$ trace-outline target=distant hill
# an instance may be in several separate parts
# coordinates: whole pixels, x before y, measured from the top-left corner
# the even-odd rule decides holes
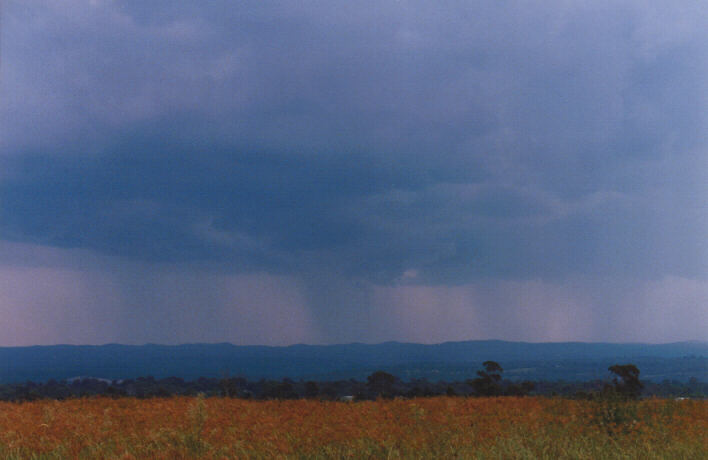
[[[283,347],[253,346],[237,346],[226,343],[217,344],[149,345],[136,346],[113,344],[94,346],[62,345],[0,348],[0,383],[31,381],[63,380],[78,376],[89,376],[108,379],[123,379],[149,375],[159,378],[173,376],[189,379],[203,377],[242,376],[250,379],[271,378],[315,379],[326,380],[355,378],[360,379],[378,369],[384,369],[405,379],[426,378],[433,380],[461,380],[473,376],[484,360],[497,360],[505,369],[505,377],[517,379],[587,380],[606,377],[609,364],[633,362],[641,369],[641,378],[659,381],[666,379],[686,380],[692,377],[708,381],[708,342],[685,342],[665,344],[626,344],[570,342],[560,343],[528,343],[490,340],[454,342],[431,345],[391,342],[378,344],[298,345]]]

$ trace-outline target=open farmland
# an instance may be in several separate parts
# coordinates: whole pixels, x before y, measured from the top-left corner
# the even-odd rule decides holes
[[[0,457],[12,459],[37,458],[55,459],[94,458],[139,459],[208,458],[559,458],[708,458],[708,401],[690,400],[679,401],[653,399],[636,402],[604,402],[532,397],[476,398],[444,397],[402,400],[382,400],[351,403],[307,400],[279,401],[251,401],[224,398],[177,397],[141,400],[130,398],[115,399],[99,398],[0,404]]]

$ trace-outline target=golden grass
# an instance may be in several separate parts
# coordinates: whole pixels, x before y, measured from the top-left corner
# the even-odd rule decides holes
[[[105,458],[109,459],[338,458],[581,458],[585,459],[612,458],[708,458],[708,401],[647,400],[636,402],[602,402],[541,398],[459,398],[443,397],[351,403],[298,400],[292,401],[248,401],[235,399],[175,397],[149,400],[99,398],[0,404],[0,459],[46,459]]]

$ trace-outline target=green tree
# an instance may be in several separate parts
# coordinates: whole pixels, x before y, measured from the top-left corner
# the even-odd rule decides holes
[[[640,370],[635,365],[629,364],[620,365],[616,364],[607,369],[615,375],[613,379],[614,391],[620,395],[632,399],[638,399],[644,386],[639,379]]]
[[[374,397],[383,397],[387,398],[393,396],[393,386],[397,380],[397,377],[384,371],[376,371],[367,377],[367,383],[370,393],[372,393]]]
[[[497,396],[502,394],[501,377],[503,369],[497,362],[491,361],[486,361],[483,363],[484,369],[477,372],[478,377],[472,380],[468,380],[468,384],[472,386],[476,394],[482,396]]]

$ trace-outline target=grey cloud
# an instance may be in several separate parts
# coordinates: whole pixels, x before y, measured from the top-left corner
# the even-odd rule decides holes
[[[390,283],[408,269],[420,270],[420,281],[456,283],[481,277],[561,278],[569,273],[654,277],[666,275],[706,276],[704,233],[707,217],[694,203],[707,193],[702,152],[706,146],[706,15],[700,11],[658,3],[613,4],[409,2],[263,4],[259,2],[194,4],[126,2],[119,5],[73,2],[64,10],[11,2],[4,15],[2,84],[3,156],[1,225],[2,237],[57,246],[83,248],[152,261],[214,264],[228,270],[312,273],[334,270],[344,276]]]

